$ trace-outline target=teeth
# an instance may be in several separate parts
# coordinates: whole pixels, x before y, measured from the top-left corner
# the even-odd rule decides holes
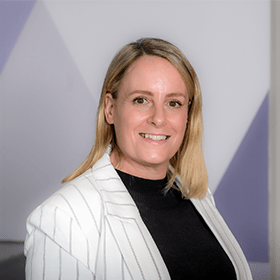
[[[140,133],[140,134],[142,137],[156,141],[166,140],[167,138],[167,136],[159,135],[155,135]]]

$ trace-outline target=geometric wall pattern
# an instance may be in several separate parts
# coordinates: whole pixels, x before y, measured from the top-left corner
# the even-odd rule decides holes
[[[0,70],[0,74],[4,66],[8,59],[11,52],[30,13],[36,1],[0,1],[0,27],[1,43]]]
[[[268,187],[268,114],[268,94],[264,100],[260,108],[226,171],[214,195],[217,207],[223,214],[224,218],[235,235],[240,244],[243,249],[248,261],[257,262],[268,262]]]
[[[0,239],[24,240],[25,234],[25,219],[33,209],[61,186],[60,181],[77,167],[89,152],[94,136],[95,115],[99,94],[107,67],[115,52],[126,43],[144,36],[160,37],[175,43],[187,55],[197,72],[203,92],[204,148],[209,178],[209,186],[214,194],[217,206],[235,235],[250,262],[268,263],[268,111],[270,30],[269,1],[108,1],[66,1],[0,1],[0,152]]]

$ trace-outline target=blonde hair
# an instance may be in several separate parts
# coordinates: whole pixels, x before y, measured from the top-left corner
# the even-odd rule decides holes
[[[62,182],[70,181],[83,173],[90,168],[103,156],[107,149],[110,143],[112,146],[112,150],[116,150],[121,158],[121,152],[117,145],[115,137],[114,126],[107,123],[104,112],[105,106],[105,96],[108,92],[112,94],[113,98],[117,98],[119,86],[126,71],[132,63],[142,56],[149,55],[158,56],[166,59],[177,68],[186,84],[189,95],[190,102],[188,116],[188,123],[182,143],[178,151],[170,160],[169,180],[167,190],[174,186],[174,181],[178,175],[180,179],[182,196],[186,198],[198,198],[202,199],[206,194],[208,181],[206,168],[202,148],[202,135],[203,131],[202,116],[202,100],[200,87],[196,73],[188,60],[180,50],[172,44],[164,40],[155,38],[142,38],[125,46],[116,54],[108,68],[101,93],[97,115],[95,139],[92,149],[87,157],[81,165],[71,174],[65,178]]]

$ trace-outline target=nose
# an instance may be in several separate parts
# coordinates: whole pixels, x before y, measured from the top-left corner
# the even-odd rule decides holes
[[[151,109],[151,114],[148,122],[154,126],[159,127],[165,126],[166,124],[166,114],[164,106],[156,105],[154,105]]]

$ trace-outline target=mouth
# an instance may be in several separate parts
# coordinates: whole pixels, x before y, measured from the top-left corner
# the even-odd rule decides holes
[[[139,133],[140,136],[144,138],[153,140],[154,141],[163,141],[169,138],[171,136],[167,135],[155,135],[144,133]]]

